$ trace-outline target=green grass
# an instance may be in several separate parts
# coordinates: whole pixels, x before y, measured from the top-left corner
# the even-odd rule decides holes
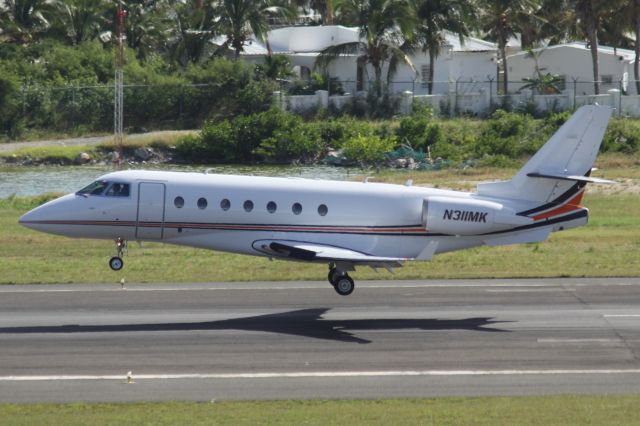
[[[35,232],[22,227],[16,223],[21,213],[46,198],[40,197],[34,200],[16,198],[0,201],[0,256],[3,260],[0,269],[0,284],[47,283],[119,282],[123,278],[128,282],[187,282],[277,280],[323,280],[326,274],[326,266],[279,261],[156,243],[146,243],[141,247],[134,243],[130,244],[123,271],[113,272],[108,268],[107,261],[115,252],[113,241],[73,239]],[[397,268],[392,275],[385,271],[375,272],[368,268],[360,268],[352,275],[357,279],[437,279],[468,278],[547,277],[616,276],[638,276],[640,271],[640,197],[636,194],[607,194],[596,193],[585,196],[585,205],[591,209],[591,219],[588,226],[552,234],[549,240],[541,243],[496,247],[483,247],[438,255],[430,262],[407,262],[403,268]]]
[[[639,395],[610,396],[582,396],[564,395],[537,397],[487,397],[469,398],[455,397],[432,399],[376,400],[354,401],[287,401],[188,403],[177,402],[161,403],[105,404],[48,404],[0,405],[0,424],[13,426],[50,424],[59,425],[176,425],[180,424],[201,425],[282,425],[473,425],[640,425],[638,413]]]
[[[36,159],[41,160],[47,160],[52,162],[56,161],[60,161],[64,163],[73,163],[77,156],[83,152],[89,153],[90,155],[94,156],[96,152],[96,147],[90,146],[79,146],[75,145],[67,146],[55,146],[31,147],[25,146],[25,147],[12,151],[4,152],[0,152],[0,158],[7,158],[11,157]]]

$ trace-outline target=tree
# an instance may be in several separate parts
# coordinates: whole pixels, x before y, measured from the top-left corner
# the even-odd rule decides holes
[[[124,22],[127,45],[136,51],[136,54],[139,59],[144,59],[152,52],[161,48],[165,42],[166,33],[170,30],[167,17],[170,9],[168,0],[130,0],[125,2],[125,9],[127,12],[127,16]]]
[[[619,0],[573,0],[573,9],[575,12],[576,21],[579,29],[585,36],[591,53],[594,84],[594,93],[599,95],[599,84],[600,76],[599,72],[598,49],[599,42],[598,35],[599,31],[602,29],[604,22],[611,20],[617,5],[621,5]]]
[[[8,37],[11,41],[23,44],[31,43],[39,34],[45,32],[50,26],[50,21],[49,14],[51,10],[48,0],[4,0],[4,5],[0,9],[0,33]]]
[[[246,44],[250,39],[252,35],[258,40],[264,43],[266,42],[266,35],[270,28],[268,21],[269,17],[277,17],[292,18],[295,14],[295,9],[284,2],[280,3],[276,0],[220,0],[215,9],[215,14],[217,15],[219,32],[227,38],[222,47],[234,50],[234,58],[238,59]]]
[[[480,20],[483,31],[492,39],[497,42],[503,69],[503,90],[504,94],[508,94],[508,70],[506,52],[506,46],[509,38],[518,34],[522,31],[519,24],[525,15],[533,18],[537,3],[533,0],[480,0],[480,5],[482,9]]]
[[[467,0],[415,0],[412,5],[418,19],[414,44],[420,44],[423,51],[429,54],[428,93],[432,93],[435,70],[435,62],[441,51],[442,46],[446,43],[446,31],[457,33],[461,42],[470,35],[470,27],[474,17],[473,5]]]
[[[186,68],[189,63],[200,63],[206,58],[209,41],[216,35],[216,25],[218,18],[214,6],[210,3],[205,3],[201,0],[187,0],[183,2],[175,1],[169,13],[171,20],[171,32],[166,44],[171,60]]]
[[[72,45],[76,45],[84,41],[94,39],[100,32],[104,28],[108,25],[110,4],[105,0],[53,0],[51,3],[53,10],[52,14],[58,31],[68,38]]]
[[[359,54],[361,61],[372,66],[375,76],[376,92],[381,95],[383,67],[388,64],[387,82],[394,73],[398,64],[403,62],[414,67],[402,47],[413,37],[412,31],[415,26],[415,21],[408,3],[404,0],[344,0],[336,4],[336,9],[340,14],[341,23],[345,25],[353,25],[359,27],[360,41],[350,42],[330,46],[321,52],[316,61],[316,66],[325,69],[332,62],[341,56]]]

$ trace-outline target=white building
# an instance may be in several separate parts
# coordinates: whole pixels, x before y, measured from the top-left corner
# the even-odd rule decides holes
[[[496,67],[497,48],[496,44],[473,38],[467,38],[464,43],[460,43],[459,37],[452,33],[446,33],[446,44],[442,47],[440,55],[435,62],[433,94],[444,94],[450,90],[454,82],[459,81],[457,89],[461,92],[476,92],[481,88],[489,88],[487,81],[496,79]],[[321,51],[331,46],[352,42],[356,42],[360,39],[358,29],[339,26],[307,26],[305,27],[289,27],[273,30],[268,33],[268,42],[273,54],[287,54],[303,79],[316,69],[316,60]],[[329,76],[342,82],[343,89],[349,92],[367,90],[368,82],[375,80],[372,68],[358,62],[358,54],[338,57],[327,69]],[[430,66],[428,53],[419,51],[409,57],[416,69],[417,74],[407,65],[400,65],[392,79],[393,83],[390,88],[393,92],[411,91],[417,94],[427,94],[428,71]],[[251,45],[246,47],[242,57],[248,60],[260,61],[268,52],[266,47],[254,41]],[[495,82],[493,88],[495,92]]]
[[[590,49],[583,42],[572,42],[534,50],[540,72],[544,74],[550,73],[561,78],[565,82],[560,87],[564,90],[575,91],[576,95],[590,95],[594,93],[592,62]],[[619,89],[622,81],[622,91],[631,94],[636,94],[633,69],[634,52],[630,50],[599,46],[598,53],[600,80],[600,93],[606,93],[610,89]],[[535,62],[531,55],[526,52],[520,52],[507,57],[508,72],[510,83],[509,92],[515,92],[523,85],[516,83],[522,81],[522,79],[536,77]]]

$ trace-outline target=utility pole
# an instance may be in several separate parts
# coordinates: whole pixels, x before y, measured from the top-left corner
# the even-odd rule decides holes
[[[123,70],[124,58],[123,54],[124,26],[124,20],[126,16],[126,11],[123,7],[122,0],[117,0],[116,25],[116,57],[115,68],[114,91],[114,141],[116,149],[113,156],[113,161],[114,167],[119,168],[123,161],[123,83]]]

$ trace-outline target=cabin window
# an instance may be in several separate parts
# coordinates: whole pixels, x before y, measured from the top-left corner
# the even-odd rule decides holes
[[[277,209],[277,205],[275,202],[271,201],[267,204],[267,211],[270,213],[275,213]]]
[[[128,197],[129,195],[129,184],[123,183],[112,183],[111,185],[105,194],[107,196],[124,197]]]
[[[182,208],[184,205],[184,198],[179,196],[174,199],[174,204],[176,208]]]
[[[197,202],[197,205],[199,209],[205,209],[207,206],[207,200],[204,198],[199,198]]]
[[[231,205],[230,201],[228,199],[224,199],[220,202],[220,206],[223,211],[226,211],[230,209]]]
[[[328,213],[328,209],[326,205],[324,204],[322,204],[318,206],[318,213],[320,216],[324,216]]]
[[[301,214],[302,211],[302,207],[300,203],[294,203],[292,206],[292,210],[295,215],[297,215]]]
[[[82,189],[77,192],[77,194],[98,195],[102,194],[109,184],[110,183],[106,181],[101,180],[99,181],[95,181],[89,185]]]
[[[252,201],[248,200],[246,200],[243,205],[245,211],[247,212],[251,212],[253,209],[254,205]]]

